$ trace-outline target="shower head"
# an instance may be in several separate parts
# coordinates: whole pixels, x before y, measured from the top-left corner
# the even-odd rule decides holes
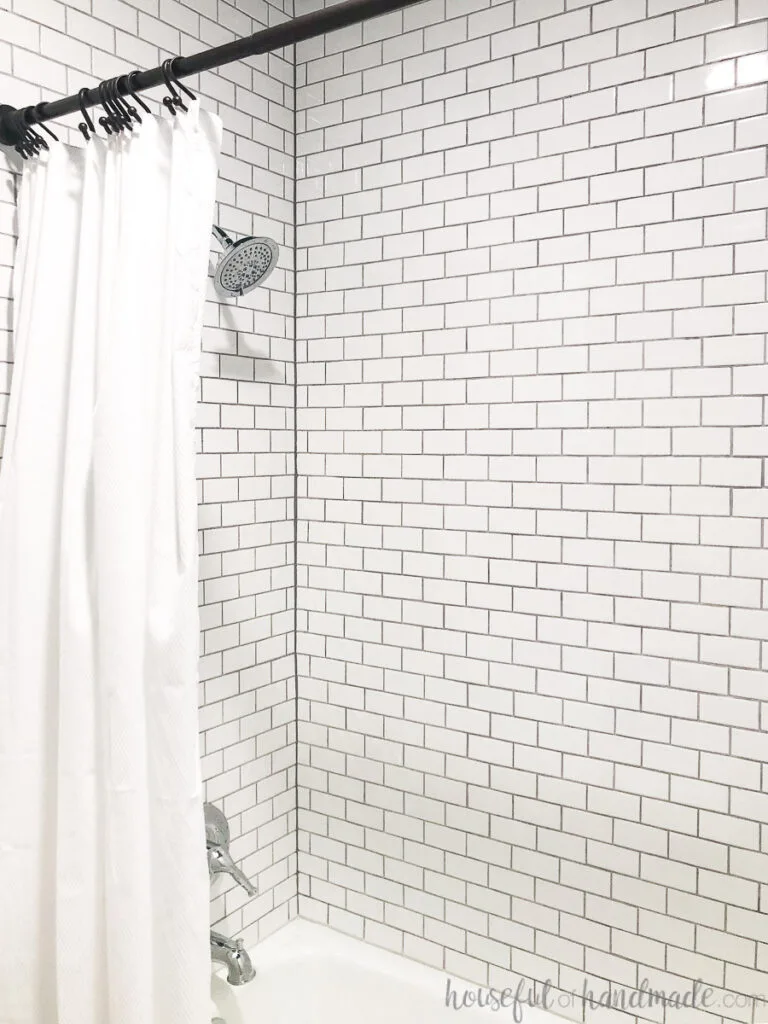
[[[219,226],[214,226],[211,231],[223,247],[224,251],[215,270],[214,285],[217,292],[223,296],[241,296],[252,290],[264,282],[276,266],[279,250],[277,243],[267,237],[246,237],[234,242]]]

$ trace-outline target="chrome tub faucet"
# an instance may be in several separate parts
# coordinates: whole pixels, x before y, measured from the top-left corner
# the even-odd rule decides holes
[[[211,883],[218,874],[228,874],[244,889],[249,896],[256,896],[257,889],[234,862],[229,852],[230,830],[227,819],[223,812],[213,804],[204,803],[204,812],[208,866]],[[244,985],[255,977],[255,971],[242,939],[233,940],[211,929],[210,936],[211,961],[224,964],[227,968],[227,981],[234,986]]]
[[[224,964],[227,968],[227,980],[230,985],[237,986],[243,985],[254,979],[256,973],[249,956],[245,949],[242,939],[233,940],[211,929],[210,940],[211,957],[212,961]]]

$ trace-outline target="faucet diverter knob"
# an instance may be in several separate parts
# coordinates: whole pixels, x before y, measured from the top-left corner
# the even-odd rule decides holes
[[[226,818],[219,808],[207,802],[204,806],[208,865],[211,882],[217,874],[229,874],[246,892],[250,896],[255,896],[258,892],[249,879],[235,864],[229,852],[230,829]]]
[[[228,847],[230,840],[230,831],[227,818],[219,808],[210,803],[204,803],[204,811],[207,848],[216,847]]]

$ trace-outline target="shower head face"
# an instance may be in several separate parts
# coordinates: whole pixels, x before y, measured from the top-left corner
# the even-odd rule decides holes
[[[241,239],[230,246],[220,259],[215,272],[214,283],[216,291],[223,296],[241,296],[264,283],[276,266],[280,248],[273,240],[265,237],[249,237]]]

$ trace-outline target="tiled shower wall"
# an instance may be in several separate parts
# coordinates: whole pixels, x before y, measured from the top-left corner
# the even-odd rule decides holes
[[[199,471],[201,543],[201,739],[207,795],[227,812],[234,833],[233,854],[258,883],[259,896],[251,902],[227,880],[217,880],[211,918],[224,930],[252,941],[286,921],[296,907],[295,756],[293,633],[293,115],[293,55],[278,53],[227,66],[199,82],[202,103],[222,116],[225,128],[218,192],[217,222],[229,232],[271,234],[281,245],[280,263],[267,286],[236,302],[219,302],[210,289],[203,346]],[[153,67],[167,55],[194,53],[281,21],[291,14],[292,0],[129,0],[0,0],[0,101],[21,106],[68,94],[134,67]],[[12,369],[11,276],[15,246],[15,203],[19,165],[0,149],[0,425],[4,424]],[[79,141],[75,117],[67,120],[70,138]]]
[[[412,10],[306,44],[299,51],[300,205],[300,610],[301,912],[482,983],[547,978],[563,990],[649,983],[671,989],[696,976],[736,993],[763,992],[768,960],[765,890],[768,815],[763,777],[764,498],[766,273],[766,13],[763,0],[611,0],[594,4],[553,0],[428,0]],[[201,413],[202,736],[209,798],[224,804],[237,836],[232,851],[259,880],[261,896],[248,906],[236,889],[214,901],[214,918],[253,941],[295,912],[292,665],[292,79],[291,61],[275,54],[204,76],[201,95],[226,121],[218,221],[233,232],[269,232],[282,243],[281,265],[268,287],[237,303],[208,303]],[[4,102],[24,104],[253,31],[292,13],[264,0],[69,0],[0,0],[0,85]],[[0,165],[0,296],[10,296],[16,166]],[[0,334],[0,400],[8,391],[12,346],[6,297]],[[718,995],[711,1012],[749,1023],[750,1001]],[[578,1000],[566,1000],[557,1011],[578,1017]],[[297,0],[297,15],[318,4]]]
[[[481,983],[514,985],[518,976],[600,996],[608,984],[681,990],[699,976],[715,989],[712,1005],[683,1013],[684,1021],[751,1020],[751,1000],[727,995],[766,992],[768,965],[768,824],[765,547],[766,365],[766,180],[768,32],[766,0],[428,0],[422,5],[298,47],[299,519],[299,807],[301,913]],[[564,995],[557,1012],[579,1017],[582,1005]],[[315,0],[297,0],[297,14],[319,6]],[[660,1020],[659,1006],[638,1014]]]

